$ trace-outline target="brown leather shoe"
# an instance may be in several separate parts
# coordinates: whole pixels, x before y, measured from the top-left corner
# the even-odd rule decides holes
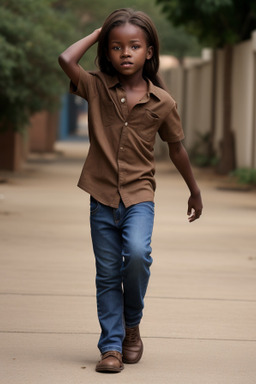
[[[138,362],[141,358],[143,353],[143,344],[140,335],[139,326],[135,326],[137,327],[130,328],[126,328],[126,334],[125,338],[123,342],[123,362],[129,364],[134,364]]]
[[[96,370],[97,372],[108,373],[117,373],[122,371],[124,367],[123,365],[121,352],[120,353],[116,351],[109,351],[104,354],[102,354],[101,359],[97,364],[96,366]]]

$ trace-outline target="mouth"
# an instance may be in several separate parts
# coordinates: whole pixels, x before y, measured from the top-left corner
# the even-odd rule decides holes
[[[121,65],[123,67],[130,67],[134,64],[132,62],[126,61],[124,62],[122,62]]]

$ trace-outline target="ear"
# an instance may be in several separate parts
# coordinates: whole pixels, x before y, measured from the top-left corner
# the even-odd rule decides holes
[[[152,58],[153,54],[153,46],[149,46],[147,50],[147,52],[146,59],[149,60]]]

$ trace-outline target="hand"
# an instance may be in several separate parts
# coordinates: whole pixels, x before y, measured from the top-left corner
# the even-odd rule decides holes
[[[188,209],[187,213],[189,217],[188,218],[189,222],[193,222],[194,221],[200,217],[202,213],[203,206],[200,191],[199,193],[195,195],[191,195],[188,201]]]

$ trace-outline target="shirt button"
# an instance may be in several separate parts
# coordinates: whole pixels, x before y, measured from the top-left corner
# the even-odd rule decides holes
[[[121,103],[125,103],[126,99],[125,98],[121,98]]]
[[[128,122],[125,122],[124,125],[127,126],[128,126]]]

